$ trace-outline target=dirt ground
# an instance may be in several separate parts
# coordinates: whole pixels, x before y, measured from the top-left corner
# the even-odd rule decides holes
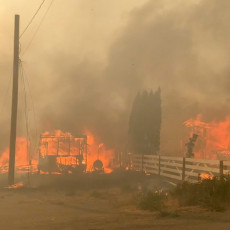
[[[154,189],[171,189],[170,185],[156,177],[147,177],[142,175],[123,172],[104,175],[98,175],[88,174],[76,176],[72,175],[68,176],[52,175],[34,175],[30,177],[31,185],[15,189],[4,188],[4,178],[1,183],[2,187],[0,191],[0,229],[8,230],[24,230],[28,229],[37,230],[98,230],[136,230],[148,229],[161,230],[178,230],[182,229],[191,230],[230,230],[230,211],[220,212],[211,212],[197,207],[181,208],[176,209],[178,215],[162,217],[158,213],[140,210],[137,207],[134,201],[133,193],[143,188]]]

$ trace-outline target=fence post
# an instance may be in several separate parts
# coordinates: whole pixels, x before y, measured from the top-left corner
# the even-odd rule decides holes
[[[183,157],[182,168],[182,183],[185,179],[185,175],[186,163],[186,159],[187,158]]]
[[[223,160],[220,160],[219,169],[219,176],[222,177],[223,177],[224,171],[224,169]]]
[[[128,153],[128,170],[131,170],[131,155],[132,154]]]
[[[143,157],[144,159],[143,155],[144,156],[142,152],[141,159],[141,170],[142,174],[144,171],[143,166],[144,168],[143,161]]]
[[[159,156],[158,165],[159,163],[158,168],[158,174],[160,177],[161,168],[160,167],[161,163],[160,154]]]

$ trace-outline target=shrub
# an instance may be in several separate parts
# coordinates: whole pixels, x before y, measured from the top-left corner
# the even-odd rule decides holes
[[[203,206],[212,210],[219,211],[224,210],[226,204],[230,203],[230,177],[228,176],[224,176],[220,178],[215,177],[211,179],[205,179],[197,183],[193,183],[185,182],[182,183],[177,185],[177,186],[172,193],[173,196],[176,197],[179,202],[179,204],[183,206],[188,205],[199,205]]]
[[[155,211],[164,212],[165,205],[164,203],[167,198],[167,194],[161,190],[157,190],[159,191],[151,192],[153,191],[141,192],[139,195],[138,200],[138,204],[139,208],[144,209],[142,210],[146,210]]]

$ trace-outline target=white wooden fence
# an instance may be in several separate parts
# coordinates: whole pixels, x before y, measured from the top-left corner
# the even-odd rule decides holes
[[[152,155],[131,155],[131,168],[132,170],[145,172],[147,174],[153,174],[173,179],[179,181],[184,181],[197,182],[201,178],[219,176],[226,174],[230,174],[230,161],[214,160],[199,159],[179,157],[160,156]]]

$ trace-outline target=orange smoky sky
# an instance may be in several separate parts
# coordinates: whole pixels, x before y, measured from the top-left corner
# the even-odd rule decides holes
[[[143,1],[137,0],[118,0],[114,1],[102,0],[73,0],[67,1],[55,0],[46,17],[29,48],[23,53],[28,45],[51,1],[47,0],[32,24],[21,40],[21,60],[29,81],[34,104],[36,108],[36,121],[31,119],[31,127],[36,125],[39,132],[51,129],[60,129],[74,133],[79,133],[84,129],[88,129],[100,137],[104,143],[116,148],[121,146],[125,149],[127,135],[129,115],[132,103],[138,91],[145,89],[156,89],[160,86],[162,90],[162,118],[161,151],[165,153],[178,154],[184,121],[201,113],[205,121],[224,119],[230,112],[229,102],[230,98],[229,94],[230,84],[229,72],[230,48],[229,44],[230,36],[229,27],[230,15],[228,11],[230,4],[229,0],[178,0],[174,1],[168,0]],[[6,101],[0,116],[2,148],[8,145],[10,102],[10,91],[6,93],[9,80],[12,74],[13,28],[14,14],[21,14],[21,31],[25,27],[37,8],[41,1],[10,0],[6,1],[0,0],[0,97],[0,101]],[[24,122],[19,122],[19,132],[23,133]],[[33,114],[33,107],[30,102],[28,106],[29,114]]]

